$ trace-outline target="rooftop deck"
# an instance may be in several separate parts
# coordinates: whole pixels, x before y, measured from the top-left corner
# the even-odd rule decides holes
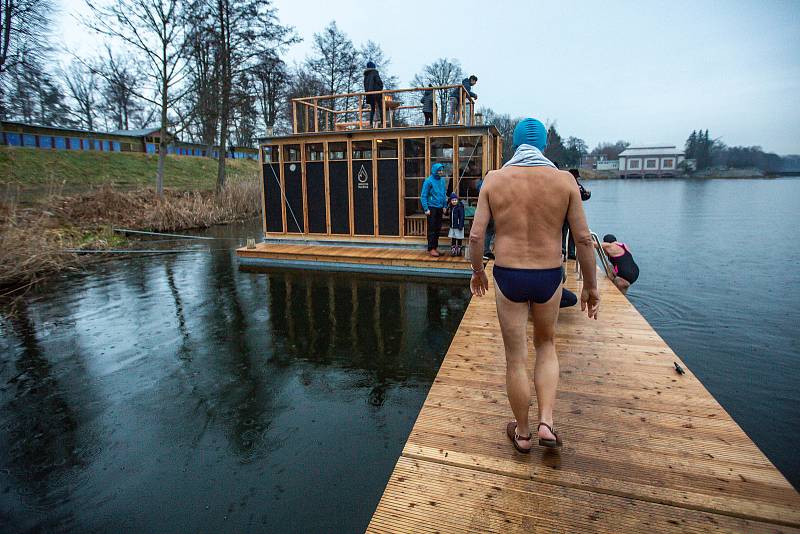
[[[505,423],[513,417],[505,395],[503,346],[496,317],[493,288],[486,297],[472,299],[370,523],[368,532],[642,532],[800,532],[800,496],[622,294],[603,276],[599,281],[603,300],[598,321],[588,321],[577,306],[561,311],[557,347],[562,371],[555,421],[565,443],[560,454],[548,453],[536,446],[530,455],[517,454],[505,435]],[[680,362],[687,374],[676,374],[672,362]],[[572,275],[566,286],[577,290]],[[530,417],[537,417],[534,399]]]

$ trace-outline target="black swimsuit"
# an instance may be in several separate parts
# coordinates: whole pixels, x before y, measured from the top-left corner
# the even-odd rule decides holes
[[[631,284],[633,284],[638,278],[639,274],[639,270],[638,266],[633,259],[632,255],[624,243],[617,243],[625,252],[619,256],[609,256],[609,260],[613,264],[615,274],[616,274]]]

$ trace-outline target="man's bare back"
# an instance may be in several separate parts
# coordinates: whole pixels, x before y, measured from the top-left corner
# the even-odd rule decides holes
[[[581,204],[580,194],[570,173],[545,166],[531,167],[516,167],[512,166],[490,172],[485,179],[479,202],[479,211],[483,201],[494,221],[496,230],[495,245],[496,264],[505,267],[539,269],[555,268],[561,266],[561,232],[564,221],[568,219],[576,242],[591,240]]]

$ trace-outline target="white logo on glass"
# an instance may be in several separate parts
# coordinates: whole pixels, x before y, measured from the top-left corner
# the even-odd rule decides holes
[[[368,180],[369,176],[363,164],[362,164],[358,173],[357,174],[358,188],[363,189],[368,189],[369,187]]]

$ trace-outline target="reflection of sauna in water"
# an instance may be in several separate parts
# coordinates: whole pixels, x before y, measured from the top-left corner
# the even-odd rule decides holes
[[[367,370],[377,383],[392,382],[415,376],[432,379],[443,354],[433,354],[431,346],[446,346],[445,331],[451,331],[462,315],[442,313],[442,308],[459,301],[462,312],[465,305],[465,289],[463,285],[445,284],[430,285],[323,273],[317,274],[288,272],[270,277],[268,293],[271,333],[276,345],[276,357],[299,358],[315,363]]]

